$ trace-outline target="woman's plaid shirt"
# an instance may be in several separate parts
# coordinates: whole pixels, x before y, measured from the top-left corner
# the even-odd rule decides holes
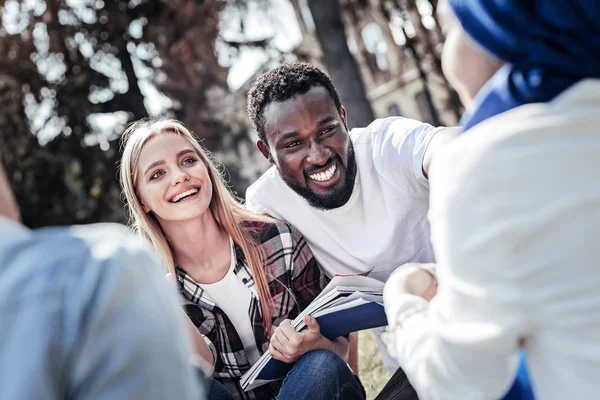
[[[326,277],[321,272],[318,264],[304,238],[296,229],[282,222],[273,224],[261,223],[253,223],[257,229],[257,236],[266,257],[266,272],[272,299],[271,313],[273,325],[278,325],[283,319],[294,319],[320,292],[326,284]],[[200,286],[180,268],[176,269],[180,292],[184,298],[183,308],[210,346],[214,357],[214,372],[212,377],[222,382],[237,399],[275,399],[282,382],[274,382],[244,393],[238,383],[239,379],[250,367],[246,357],[242,342],[230,320]],[[241,248],[235,245],[236,261],[234,273],[251,290],[252,298],[248,314],[253,327],[256,345],[261,356],[268,348],[268,340],[264,334],[260,304],[253,279]]]

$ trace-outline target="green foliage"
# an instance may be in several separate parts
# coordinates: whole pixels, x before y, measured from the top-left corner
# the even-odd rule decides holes
[[[171,116],[180,119],[214,151],[220,150],[225,130],[214,119],[206,94],[215,87],[225,88],[226,70],[218,65],[215,47],[219,26],[219,14],[227,2],[217,1],[139,0],[135,1],[95,0],[68,1],[64,0],[24,1],[7,0],[0,9],[2,24],[0,31],[0,155],[22,210],[24,222],[31,227],[109,221],[125,222],[118,181],[119,137],[127,123],[148,116],[150,110],[156,116]],[[156,89],[154,95],[143,94],[143,87]]]

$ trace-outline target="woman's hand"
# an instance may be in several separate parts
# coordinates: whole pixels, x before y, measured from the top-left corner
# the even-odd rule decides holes
[[[271,338],[269,345],[269,352],[274,359],[287,363],[291,363],[295,361],[301,356],[309,351],[319,348],[331,349],[331,343],[328,339],[321,335],[319,325],[315,318],[306,315],[303,319],[308,329],[298,332],[293,328],[289,319],[283,320],[275,330]]]
[[[419,296],[429,301],[437,294],[437,281],[435,275],[435,264],[429,264],[409,263],[403,265],[393,272],[385,285],[384,296],[384,302],[386,297],[393,296],[394,293],[404,293]]]

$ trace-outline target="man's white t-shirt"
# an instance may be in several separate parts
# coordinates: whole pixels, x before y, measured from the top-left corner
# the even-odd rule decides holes
[[[231,262],[230,267],[227,273],[220,281],[210,284],[198,284],[228,317],[232,323],[242,342],[248,362],[252,365],[261,357],[257,347],[253,330],[248,311],[250,307],[251,299],[251,293],[249,288],[235,275],[234,270],[236,263],[236,256],[231,238]]]
[[[350,132],[356,155],[357,175],[354,189],[350,199],[344,206],[331,210],[320,210],[309,205],[306,200],[289,188],[281,178],[276,167],[272,167],[249,188],[246,194],[247,206],[288,222],[297,228],[307,240],[315,256],[328,276],[339,274],[367,274],[384,282],[394,269],[407,262],[430,262],[434,261],[427,218],[429,186],[422,169],[423,158],[430,139],[440,128],[406,118],[393,117],[376,120],[366,128],[354,129]]]

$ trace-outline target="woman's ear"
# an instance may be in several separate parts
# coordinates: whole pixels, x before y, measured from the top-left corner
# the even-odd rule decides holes
[[[140,203],[141,207],[144,212],[145,213],[149,213],[151,210],[144,202],[142,197],[136,189],[135,194]]]

